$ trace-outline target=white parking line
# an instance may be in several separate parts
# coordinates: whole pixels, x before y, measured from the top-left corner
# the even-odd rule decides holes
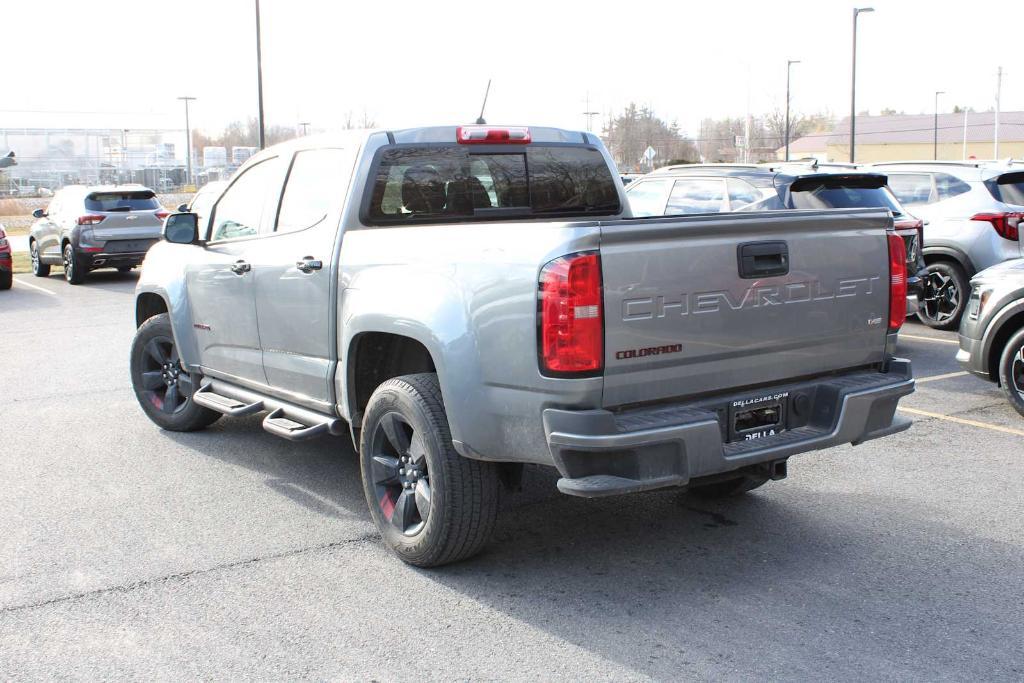
[[[51,291],[42,287],[27,282],[20,278],[15,278],[15,280],[19,286],[23,286],[31,288],[52,296],[57,297],[58,295]]]
[[[898,410],[908,413],[925,417],[933,418],[986,429],[1018,436],[1024,436],[1024,431],[972,420],[965,419],[947,415],[899,406]]]
[[[920,383],[936,381],[940,380],[968,375],[969,373],[965,371],[961,371],[957,372],[954,372],[938,375],[919,378],[915,378],[915,383]]]
[[[900,334],[899,339],[910,339],[931,342],[935,343],[954,344],[958,345],[959,343],[957,340],[943,339],[922,336],[918,336],[905,334]]]

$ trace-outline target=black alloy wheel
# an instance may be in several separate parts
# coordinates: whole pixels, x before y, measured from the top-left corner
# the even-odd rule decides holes
[[[182,368],[173,339],[161,336],[151,338],[146,344],[142,361],[141,383],[143,396],[158,410],[171,415],[178,413],[184,410],[194,391],[192,380],[189,374]]]
[[[404,417],[396,412],[389,412],[380,419],[371,438],[371,473],[376,499],[382,515],[394,528],[407,536],[413,536],[424,527],[430,515],[431,493],[425,447],[420,436]]]

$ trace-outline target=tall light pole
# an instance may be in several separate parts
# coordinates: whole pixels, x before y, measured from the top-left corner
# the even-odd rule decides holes
[[[934,115],[933,140],[933,160],[937,160],[938,144],[938,104],[939,96],[946,93],[943,91],[935,91],[934,96],[935,96]]]
[[[261,41],[260,18],[260,4],[259,0],[255,0],[256,36],[257,70],[258,92],[258,119],[259,149],[265,149],[265,134],[264,115],[263,92],[262,65],[261,60]]]
[[[181,96],[176,99],[184,102],[185,108],[186,144],[186,184],[192,185],[192,165],[191,158],[192,142],[190,130],[189,113],[189,103],[197,98],[190,96]]]
[[[855,103],[856,91],[856,60],[857,38],[857,20],[860,13],[872,12],[875,10],[869,6],[865,8],[853,8],[853,15],[852,63],[851,84],[851,106],[850,129],[850,150],[849,159],[850,163],[855,163],[855,129],[856,107]]]
[[[785,117],[785,161],[790,161],[790,107],[790,78],[791,66],[794,64],[799,64],[800,60],[787,60],[786,98]]]

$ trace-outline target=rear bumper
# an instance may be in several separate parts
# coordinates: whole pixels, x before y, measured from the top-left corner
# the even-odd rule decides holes
[[[89,269],[112,267],[136,266],[142,264],[147,252],[118,253],[104,253],[85,253],[81,255],[83,260],[85,260]]]
[[[544,426],[553,459],[562,476],[557,487],[564,493],[586,497],[604,496],[672,486],[684,486],[694,479],[709,477],[765,463],[783,460],[795,454],[847,443],[855,444],[908,429],[911,420],[894,415],[899,399],[915,390],[909,360],[893,359],[887,373],[865,371],[759,390],[761,394],[774,392],[795,403],[798,396],[809,396],[800,409],[806,414],[804,425],[751,441],[726,441],[726,418],[721,407],[736,399],[746,399],[750,394],[718,397],[701,403],[659,405],[618,413],[605,410],[578,411],[551,409],[543,411]]]

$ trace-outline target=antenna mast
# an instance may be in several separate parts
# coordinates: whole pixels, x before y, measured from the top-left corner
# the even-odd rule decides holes
[[[491,84],[491,79],[489,79],[485,92],[485,95],[481,109],[480,114],[475,124],[482,125],[486,124],[484,117],[484,113],[487,101],[489,95],[489,91]]]

